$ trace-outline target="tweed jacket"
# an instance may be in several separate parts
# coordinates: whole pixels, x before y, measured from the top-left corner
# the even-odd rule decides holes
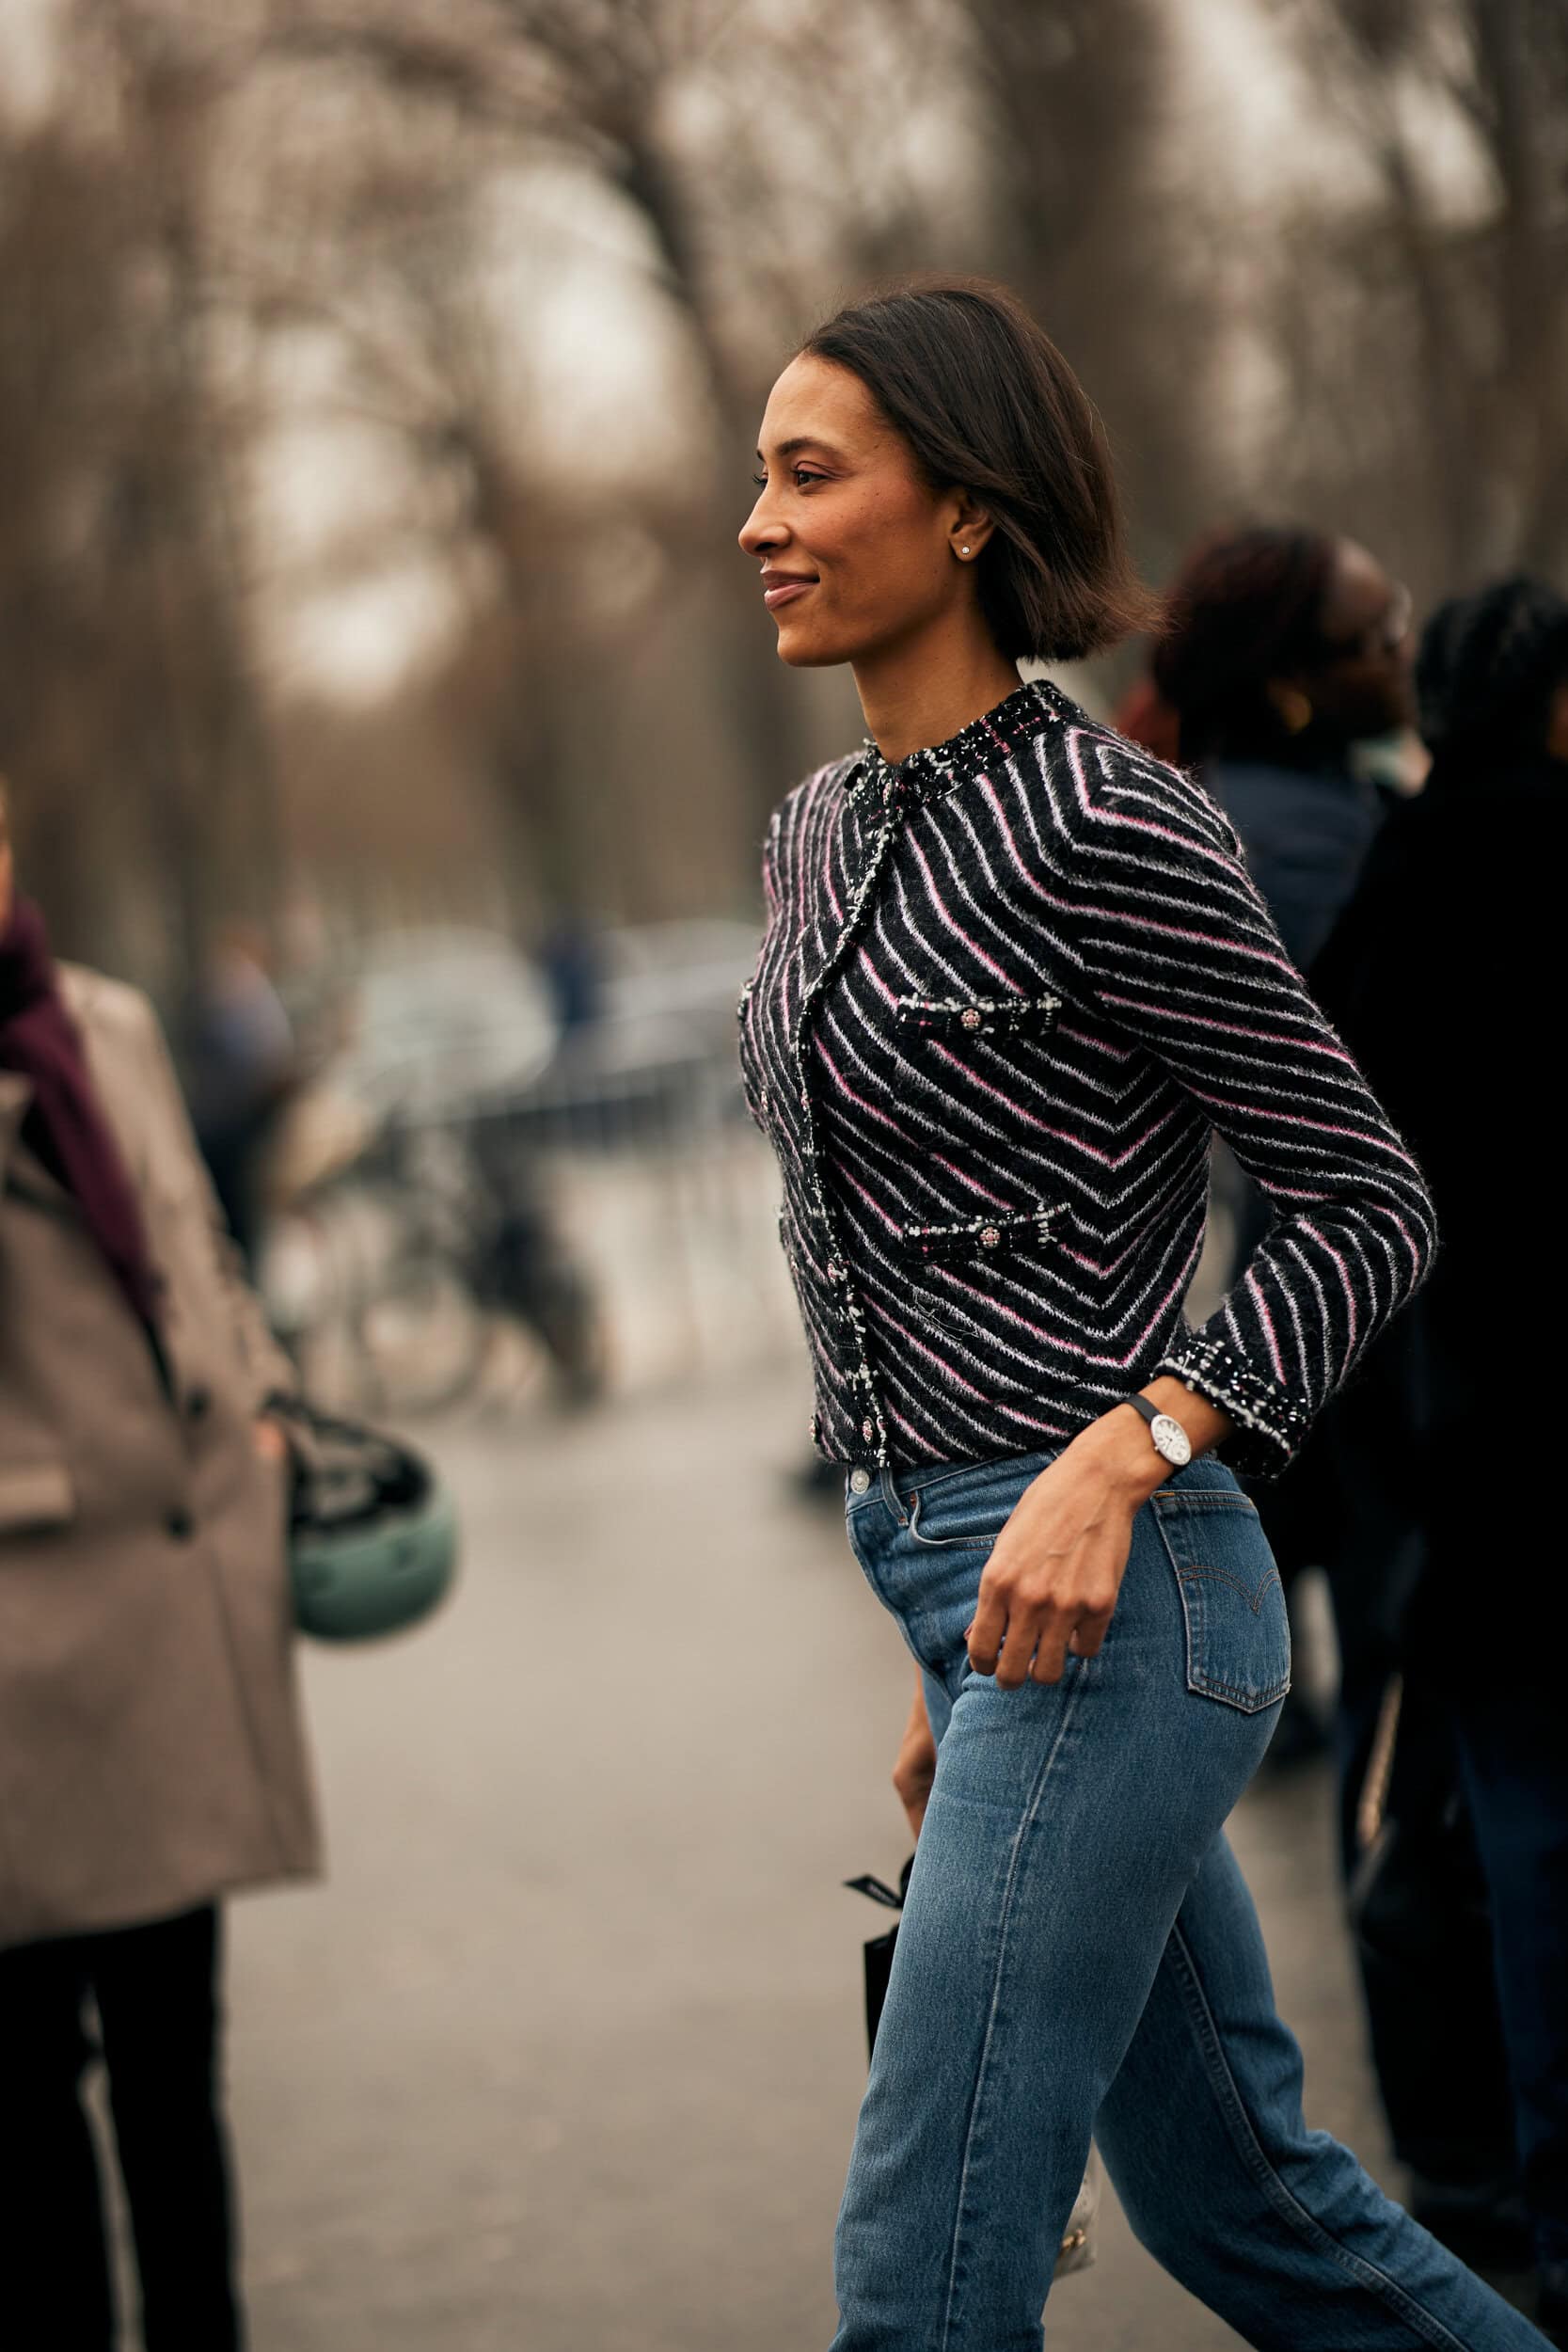
[[[816,1443],[832,1460],[872,1467],[986,1458],[1050,1448],[1160,1373],[1172,1373],[1232,1417],[1234,1466],[1268,1475],[1284,1467],[1318,1409],[1425,1272],[1435,1239],[1430,1199],[1415,1164],[1287,957],[1227,820],[1202,788],[1093,721],[1052,685],[1031,683],[950,741],[890,768],[874,745],[807,778],[774,814],[763,860],[768,928],[739,1006],[743,1079],[751,1113],[774,1145],[783,1171],[781,1231],[813,1358]],[[1217,1130],[1269,1198],[1276,1221],[1218,1313],[1193,1329],[1182,1306],[1204,1238],[1210,1140]]]
[[[83,1039],[91,1075],[139,1200],[153,1257],[165,1281],[162,1368],[69,1194],[25,1142],[26,1080],[0,1071],[0,1947],[166,1917],[242,1885],[313,1873],[318,1865],[314,1795],[294,1682],[285,1468],[258,1454],[253,1430],[268,1393],[294,1383],[233,1263],[150,1005],[136,991],[96,974],[62,966],[61,987]]]

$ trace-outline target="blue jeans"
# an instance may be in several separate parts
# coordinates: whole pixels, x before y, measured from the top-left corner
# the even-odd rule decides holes
[[[1170,2273],[1254,2345],[1303,2352],[1542,2352],[1539,2334],[1378,2190],[1346,2149],[1303,2123],[1298,2047],[1277,2017],[1256,1915],[1222,1828],[1264,1752],[1289,1677],[1289,1629],[1277,1575],[1255,1511],[1224,1466],[1205,1459],[1177,1475],[1139,1515],[1117,1612],[1099,1657],[1069,1661],[1062,1683],[1005,1692],[969,1667],[964,1642],[989,1549],[1047,1454],[879,1476],[847,1506],[852,1549],[921,1667],[939,1756],[836,2233],[840,2352],[1036,2352],[1054,2254],[1094,2135],[1135,2233]]]

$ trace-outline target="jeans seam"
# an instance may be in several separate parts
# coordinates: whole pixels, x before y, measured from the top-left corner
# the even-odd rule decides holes
[[[1178,1923],[1171,1930],[1170,1948],[1177,1963],[1185,2004],[1192,2017],[1203,2061],[1232,2141],[1272,2206],[1299,2237],[1327,2253],[1370,2294],[1377,2295],[1428,2343],[1446,2352],[1470,2352],[1472,2348],[1378,2267],[1351,2251],[1286,2185],[1259,2140],[1224,2052],[1224,2046],[1189,1946]]]
[[[1037,1818],[1050,1776],[1073,1718],[1082,1675],[1074,1675],[1066,1695],[1058,1732],[1042,1762],[1014,1837],[1000,1910],[997,1951],[990,2001],[974,2088],[965,2131],[955,2209],[946,2297],[937,2352],[949,2352],[954,2343],[955,2304],[958,2293],[960,2250],[970,2217],[967,2211],[968,2181],[990,2071],[1007,1949],[1010,1915],[1021,1872],[1027,1836]]]

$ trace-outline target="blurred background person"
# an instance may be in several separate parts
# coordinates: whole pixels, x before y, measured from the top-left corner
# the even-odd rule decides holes
[[[139,2273],[146,2352],[227,2352],[241,2342],[221,2077],[221,1898],[231,1889],[313,1874],[318,1849],[310,1775],[293,1679],[285,1442],[266,1406],[292,1379],[235,1272],[151,1008],[133,988],[52,959],[41,913],[14,890],[5,794],[0,792],[0,2206],[7,2233],[0,2337],[25,2352],[111,2352],[117,2339],[103,2194],[83,2095],[94,2013]]]
[[[1299,969],[1309,971],[1360,871],[1385,813],[1386,797],[1356,762],[1357,746],[1407,725],[1414,712],[1410,682],[1410,598],[1359,544],[1298,526],[1258,526],[1212,532],[1196,544],[1172,582],[1146,698],[1126,712],[1140,739],[1163,739],[1174,716],[1180,760],[1196,771],[1237,825],[1251,872]],[[1307,1477],[1296,1478],[1285,1502],[1272,1491],[1260,1502],[1291,1606],[1298,1651],[1307,1650],[1296,1581],[1304,1569],[1322,1563],[1338,1541],[1338,1521],[1324,1518],[1330,1501]],[[1271,1220],[1267,1203],[1221,1141],[1214,1153],[1215,1199],[1235,1237],[1219,1282],[1224,1289],[1262,1240]],[[1303,1675],[1298,1673],[1269,1755],[1276,1770],[1322,1748],[1324,1733]]]
[[[1374,1347],[1369,1377],[1340,1399],[1303,1471],[1339,1489],[1346,1537],[1329,1559],[1344,1665],[1348,1798],[1357,1799],[1391,1675],[1404,1681],[1386,1803],[1387,1844],[1361,1892],[1363,1962],[1379,2076],[1397,2148],[1414,2169],[1417,2211],[1455,2244],[1506,2254],[1514,2154],[1542,2282],[1542,2323],[1568,2343],[1568,1724],[1560,1692],[1568,1612],[1556,1498],[1525,1450],[1477,1442],[1500,1392],[1533,1400],[1550,1458],[1556,1377],[1547,1338],[1556,1295],[1519,1268],[1512,1239],[1555,1154],[1559,1108],[1534,1009],[1556,1002],[1561,881],[1568,856],[1568,603],[1541,582],[1517,576],[1442,605],[1424,630],[1416,672],[1421,729],[1433,759],[1424,790],[1390,816],[1316,969],[1321,996],[1420,1160],[1433,1188],[1444,1246],[1411,1317]],[[1357,1509],[1374,1456],[1398,1472],[1398,1522],[1376,1542]],[[1505,1574],[1514,1596],[1505,1621],[1486,1621],[1488,1586]],[[1464,1103],[1465,1069],[1483,1080],[1487,1116]]]
[[[1208,535],[1190,554],[1168,591],[1166,625],[1151,666],[1160,699],[1177,715],[1180,761],[1197,770],[1240,833],[1251,870],[1298,969],[1308,971],[1354,881],[1383,817],[1385,803],[1351,756],[1355,746],[1410,723],[1410,596],[1359,544],[1303,528],[1259,526]]]
[[[272,977],[269,945],[258,925],[231,919],[218,927],[187,1017],[185,1072],[190,1116],[220,1204],[247,1272],[254,1267],[265,1213],[267,1163],[282,1114],[301,1086],[303,1074],[291,1019]]]

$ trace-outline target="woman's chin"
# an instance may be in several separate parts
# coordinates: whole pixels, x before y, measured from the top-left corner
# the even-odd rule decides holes
[[[794,629],[786,624],[778,626],[777,658],[791,667],[836,666],[849,658],[847,650],[823,639],[820,633],[800,628]]]

